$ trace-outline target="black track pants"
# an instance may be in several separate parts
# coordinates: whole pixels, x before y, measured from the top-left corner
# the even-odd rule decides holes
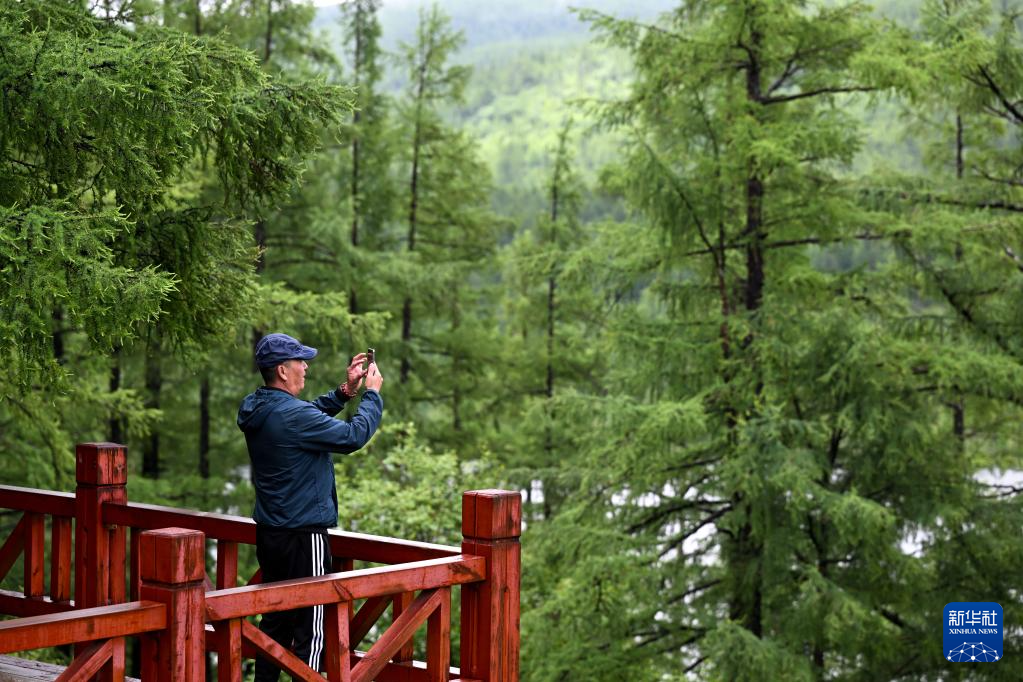
[[[329,571],[331,560],[326,531],[322,529],[285,529],[257,526],[256,552],[264,583],[310,576],[323,575]],[[324,648],[323,605],[307,608],[263,614],[260,629],[315,670],[319,670]],[[260,656],[256,657],[255,682],[277,682],[280,671],[275,665]]]

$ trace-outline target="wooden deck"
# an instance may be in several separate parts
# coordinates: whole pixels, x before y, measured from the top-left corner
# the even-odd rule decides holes
[[[67,670],[64,666],[5,655],[0,655],[0,682],[51,682]],[[137,678],[125,677],[126,682],[140,682]]]

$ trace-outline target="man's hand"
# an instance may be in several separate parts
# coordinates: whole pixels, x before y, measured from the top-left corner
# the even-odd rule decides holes
[[[347,380],[342,389],[350,398],[356,395],[363,377],[367,374],[367,370],[362,367],[367,358],[366,353],[360,353],[353,357],[347,369]]]
[[[366,377],[366,389],[373,390],[379,392],[383,382],[383,378],[378,369],[376,363],[370,363]]]

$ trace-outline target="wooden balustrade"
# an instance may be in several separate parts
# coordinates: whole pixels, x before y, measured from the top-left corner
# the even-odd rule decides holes
[[[521,497],[511,491],[470,491],[463,496],[463,543],[461,548],[332,530],[329,534],[334,574],[261,585],[258,573],[239,586],[238,545],[255,543],[255,524],[248,518],[127,502],[125,447],[103,443],[79,445],[76,451],[78,485],[75,495],[0,485],[0,507],[22,511],[24,515],[0,547],[0,579],[23,557],[24,577],[22,593],[0,591],[0,613],[26,617],[0,623],[0,653],[76,643],[76,660],[59,679],[124,679],[124,636],[138,636],[142,644],[143,680],[200,680],[205,673],[204,652],[217,651],[219,681],[241,681],[243,657],[267,656],[298,679],[324,679],[249,622],[257,613],[325,605],[325,668],[330,682],[441,682],[511,682],[518,679],[519,630],[519,531],[521,524]],[[461,671],[451,668],[451,589],[461,586]],[[357,649],[390,605],[393,618],[364,652]],[[413,636],[426,625],[426,662],[413,661]],[[216,551],[215,581],[205,575],[206,540]],[[354,571],[354,560],[386,565]],[[49,591],[43,579],[48,555],[50,576]],[[74,530],[75,560],[71,571],[72,521]],[[51,540],[45,543],[48,520]]]
[[[27,509],[0,549],[0,581],[7,575],[19,556],[23,556],[23,589],[20,594],[0,589],[0,613],[18,616],[32,616],[63,612],[72,608],[70,600],[71,584],[71,517],[49,515],[51,528],[50,557],[50,587],[47,595],[44,584],[45,550],[45,526],[47,515]],[[19,497],[26,489],[16,489]]]

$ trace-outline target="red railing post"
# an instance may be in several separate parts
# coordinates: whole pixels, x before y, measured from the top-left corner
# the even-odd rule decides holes
[[[482,490],[464,492],[462,511],[463,553],[484,557],[486,561],[486,581],[462,586],[461,611],[460,671],[463,678],[479,679],[485,682],[517,682],[519,670],[520,547],[521,521],[521,495],[516,492],[497,490]]]
[[[205,563],[204,559],[205,537],[203,532],[179,528],[165,528],[141,533],[139,544],[141,584],[139,599],[163,602],[167,607],[168,628],[142,637],[142,679],[148,682],[205,682]]]
[[[127,459],[125,446],[111,443],[85,443],[76,446],[76,467],[75,588],[74,598],[76,609],[125,602],[125,529],[121,527],[108,527],[103,523],[102,506],[107,502],[126,504]]]

